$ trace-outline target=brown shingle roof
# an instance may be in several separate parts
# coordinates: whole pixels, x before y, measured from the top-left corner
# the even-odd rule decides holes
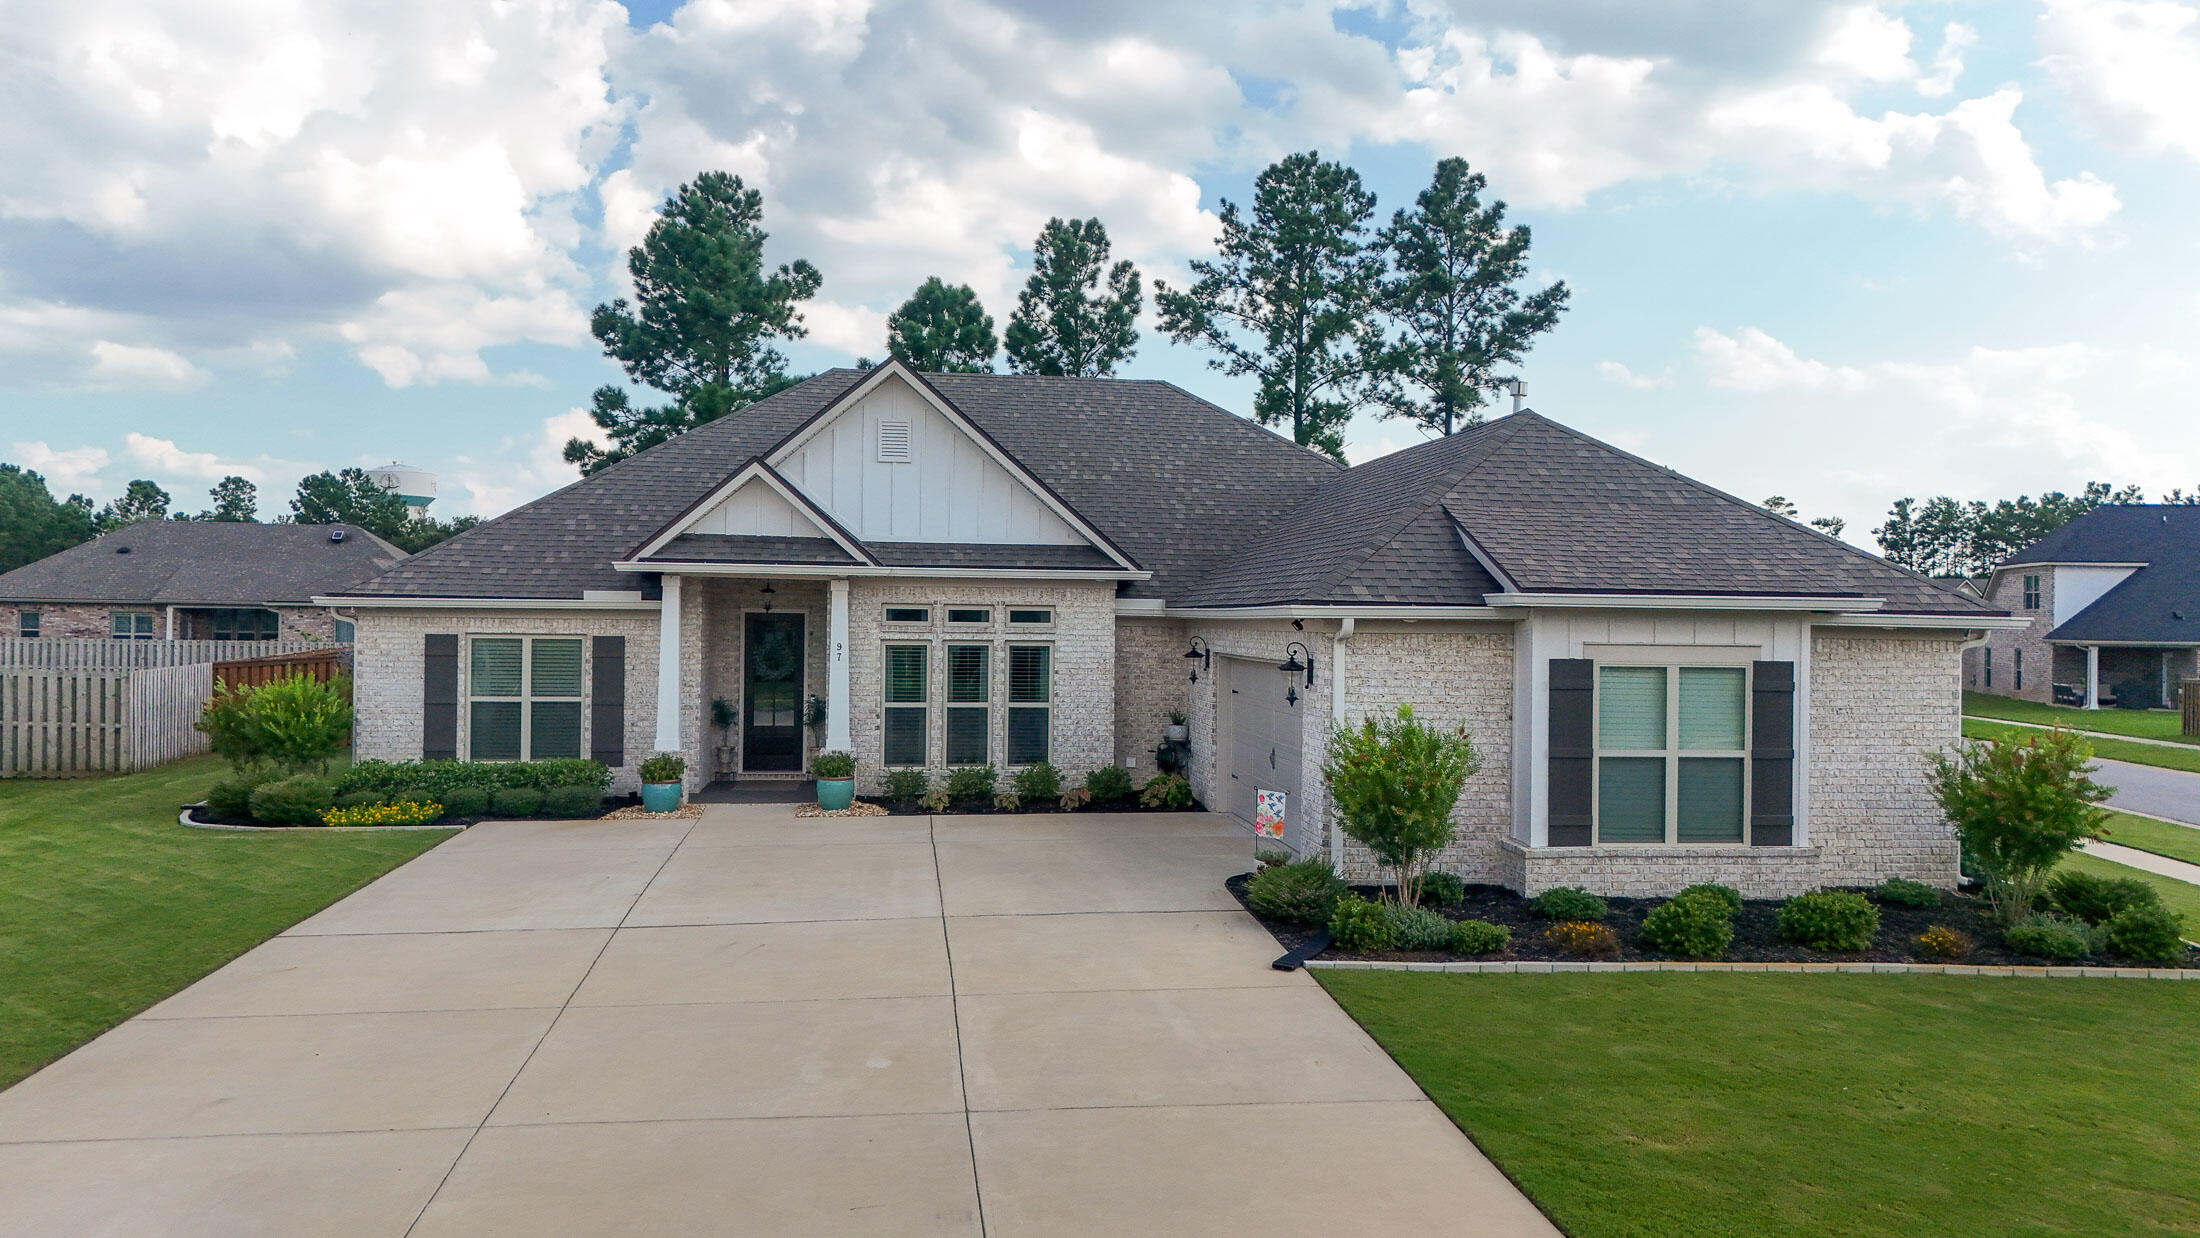
[[[306,602],[316,595],[346,591],[406,558],[404,552],[357,526],[205,521],[144,520],[0,575],[0,601],[27,602],[234,606]]]

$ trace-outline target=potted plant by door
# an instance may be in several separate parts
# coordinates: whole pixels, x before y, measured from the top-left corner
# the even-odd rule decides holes
[[[811,770],[816,783],[818,804],[823,810],[836,811],[851,807],[854,795],[854,761],[851,753],[839,751],[827,751],[816,754],[812,761]]]
[[[1163,737],[1164,741],[1170,743],[1179,743],[1188,740],[1188,717],[1182,710],[1171,710],[1168,715],[1170,724],[1164,728]]]
[[[737,750],[731,743],[731,730],[739,718],[734,707],[728,700],[722,698],[711,701],[712,723],[720,729],[720,739],[716,749],[716,773],[723,775],[738,772]]]
[[[641,793],[643,807],[647,812],[660,813],[673,811],[681,805],[685,760],[681,755],[674,753],[659,753],[642,762],[638,772],[642,782]]]

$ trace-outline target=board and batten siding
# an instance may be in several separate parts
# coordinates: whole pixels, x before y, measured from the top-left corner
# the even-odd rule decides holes
[[[896,377],[836,415],[776,468],[805,496],[864,541],[1060,545],[1083,545],[1087,541],[1028,487],[906,383]],[[898,463],[879,460],[879,427],[888,420],[909,423],[910,460]]]
[[[830,535],[809,516],[800,511],[766,482],[753,478],[701,515],[682,531],[689,533],[749,536],[824,538]]]

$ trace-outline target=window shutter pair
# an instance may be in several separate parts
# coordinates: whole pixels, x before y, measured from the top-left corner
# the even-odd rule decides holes
[[[457,724],[459,705],[459,636],[455,634],[427,634],[424,639],[424,661],[422,711],[422,759],[451,760],[458,759]],[[624,636],[595,636],[592,641],[592,674],[590,686],[591,758],[613,768],[624,765],[625,689]]]
[[[1587,846],[1592,840],[1595,767],[1594,714],[1595,663],[1590,659],[1552,659],[1549,664],[1548,788],[1548,846]],[[1753,778],[1747,825],[1749,843],[1758,846],[1785,846],[1793,844],[1794,696],[1794,663],[1784,661],[1761,661],[1752,663],[1753,718],[1749,743]]]

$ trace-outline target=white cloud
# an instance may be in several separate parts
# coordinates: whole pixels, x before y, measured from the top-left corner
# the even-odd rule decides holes
[[[1963,23],[1950,22],[1944,28],[1941,44],[1933,59],[1931,75],[1920,78],[1917,83],[1918,94],[1927,97],[1942,97],[1953,91],[1964,70],[1967,50],[1976,45],[1978,37],[1975,28]]]
[[[1606,360],[1598,363],[1596,367],[1598,373],[1607,380],[1634,390],[1643,391],[1653,390],[1669,386],[1671,381],[1668,377],[1639,374],[1624,364],[1616,361]]]
[[[188,477],[208,481],[217,481],[232,475],[240,476],[257,483],[265,478],[264,470],[254,465],[225,460],[214,453],[184,451],[172,440],[151,437],[134,431],[125,435],[125,450],[131,460],[169,476]]]
[[[174,388],[192,386],[205,381],[209,376],[178,353],[167,349],[127,344],[101,338],[90,345],[91,364],[86,374],[86,385],[96,388],[158,387]]]
[[[2047,0],[2038,31],[2045,68],[2102,129],[2141,149],[2178,152],[2200,161],[2200,6],[2163,0]]]
[[[1830,33],[1817,50],[1816,60],[1843,75],[1881,83],[1906,80],[1915,76],[1918,69],[1909,56],[1913,35],[1907,24],[1874,4],[1862,4],[1840,13]]]
[[[1830,365],[1798,356],[1792,348],[1753,325],[1733,337],[1706,326],[1695,330],[1695,349],[1711,387],[1750,392],[1769,392],[1787,388],[1851,391],[1860,390],[1868,381],[1863,372],[1850,367]]]
[[[104,449],[94,446],[56,449],[43,441],[17,441],[12,444],[13,462],[44,476],[57,496],[73,492],[101,493],[104,488],[97,475],[109,465],[112,456]]]
[[[453,501],[439,515],[472,514],[488,519],[578,480],[578,470],[562,458],[565,444],[576,436],[604,448],[612,445],[607,435],[595,424],[585,409],[574,408],[544,419],[531,436],[511,436],[501,440],[496,458],[487,461],[460,457],[453,479],[467,498]]]

